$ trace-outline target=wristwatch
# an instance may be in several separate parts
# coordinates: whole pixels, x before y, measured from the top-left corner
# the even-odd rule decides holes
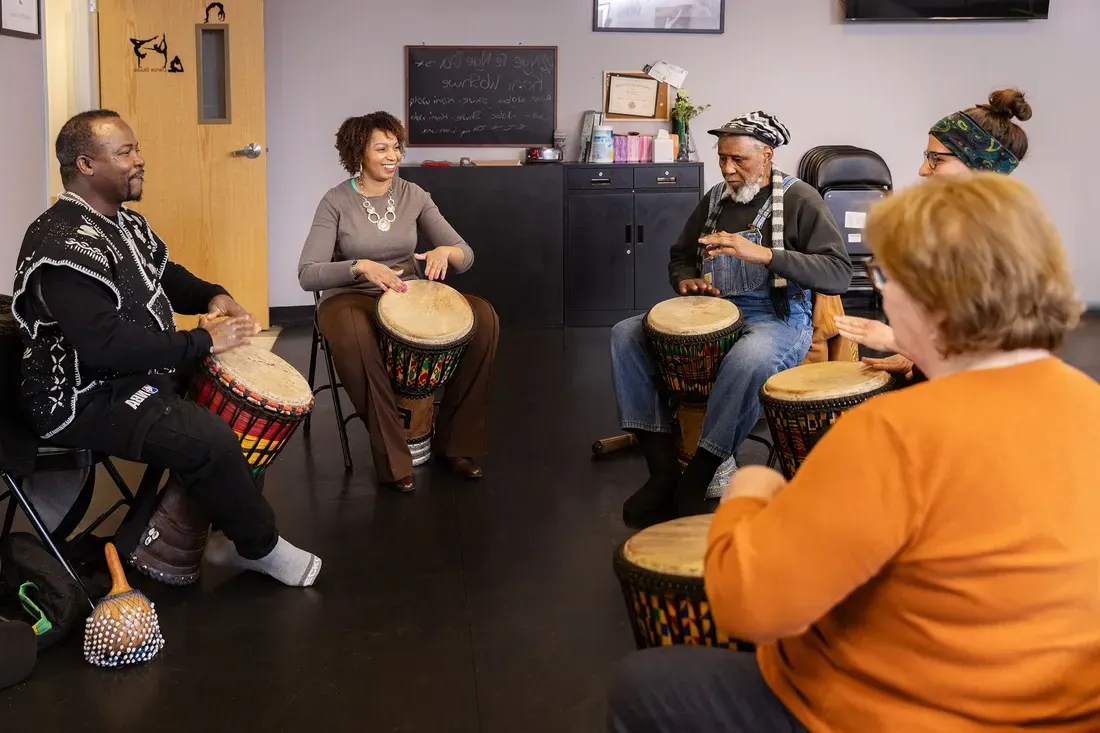
[[[352,261],[349,270],[353,280],[357,280],[361,278],[361,274],[356,270],[359,260]]]

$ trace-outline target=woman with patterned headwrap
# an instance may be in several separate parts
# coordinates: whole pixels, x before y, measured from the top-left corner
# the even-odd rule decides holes
[[[931,127],[923,162],[919,171],[921,177],[962,175],[973,171],[995,172],[1008,175],[1014,172],[1028,152],[1028,138],[1026,132],[1013,120],[1026,121],[1032,117],[1032,109],[1021,90],[1003,89],[991,93],[988,104],[981,104],[945,117]],[[841,335],[859,344],[878,351],[895,352],[892,356],[884,358],[865,357],[862,362],[874,368],[899,374],[911,374],[912,379],[920,380],[924,377],[918,372],[913,372],[913,362],[905,355],[897,352],[892,327],[876,320],[845,316],[835,319]]]

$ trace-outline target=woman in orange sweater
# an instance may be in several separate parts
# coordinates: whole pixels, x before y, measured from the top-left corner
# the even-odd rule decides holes
[[[1058,234],[1029,189],[1007,176],[986,173],[928,181],[888,199],[870,214],[867,233],[877,263],[871,269],[899,343],[930,381],[874,398],[844,414],[818,444],[790,483],[765,467],[744,467],[735,475],[712,521],[705,559],[705,586],[717,624],[729,634],[758,644],[756,655],[711,648],[670,647],[639,652],[625,661],[610,695],[610,729],[616,732],[897,733],[1096,733],[1100,728],[1100,385],[1052,355],[1081,313]]]

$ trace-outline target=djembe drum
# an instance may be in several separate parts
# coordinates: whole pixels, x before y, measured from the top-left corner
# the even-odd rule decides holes
[[[843,412],[877,395],[894,389],[894,382],[891,374],[873,369],[857,362],[823,362],[802,365],[778,373],[769,378],[761,389],[760,400],[779,457],[782,470],[787,479],[791,479],[810,451]]]
[[[652,526],[631,537],[619,546],[614,555],[614,571],[622,589],[637,648],[678,645],[697,645],[749,650],[754,647],[747,642],[731,638],[716,628],[704,588],[703,569],[706,540],[712,517],[708,514],[676,519]]]
[[[445,284],[427,280],[407,281],[407,292],[388,291],[379,298],[375,312],[375,320],[383,361],[391,378],[414,466],[422,465],[430,459],[431,439],[434,428],[434,392],[448,382],[457,369],[460,359],[473,335],[476,325],[474,311],[461,293]]]
[[[705,296],[683,296],[660,302],[648,312],[643,322],[643,329],[648,339],[659,376],[665,389],[676,401],[677,440],[680,460],[685,466],[697,448],[706,411],[706,404],[723,359],[742,334],[744,322],[740,310],[729,300]]]
[[[304,377],[283,359],[264,349],[246,345],[205,359],[189,386],[188,397],[226,422],[238,437],[241,451],[257,481],[270,466],[311,411],[314,403],[313,392]],[[145,574],[170,585],[187,585],[197,581],[209,530],[209,518],[187,494],[178,477],[170,475],[149,523],[129,558],[130,564]]]

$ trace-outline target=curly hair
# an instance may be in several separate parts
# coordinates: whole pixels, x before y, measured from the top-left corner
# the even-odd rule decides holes
[[[378,130],[392,134],[396,138],[401,149],[404,150],[406,139],[405,129],[401,121],[391,114],[384,111],[377,111],[366,115],[347,118],[341,125],[336,134],[335,146],[338,152],[341,165],[351,175],[357,174],[361,169],[366,147],[373,132]]]

